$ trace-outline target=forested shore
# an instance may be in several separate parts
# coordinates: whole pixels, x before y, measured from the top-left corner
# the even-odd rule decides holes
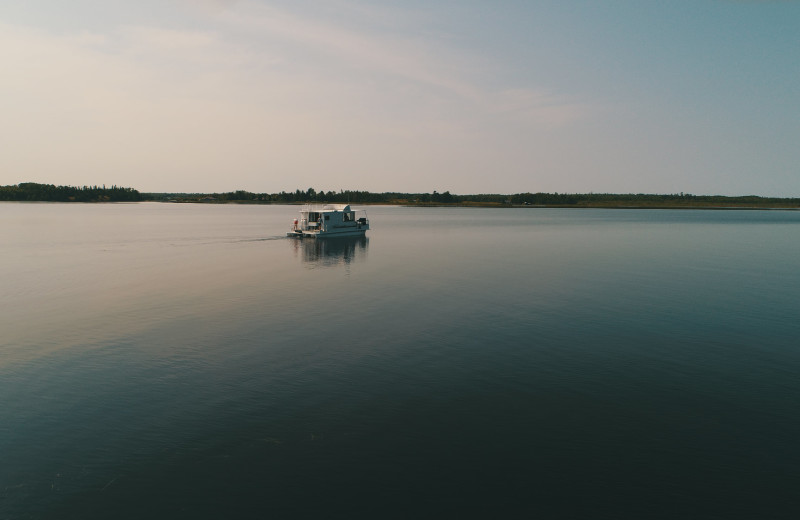
[[[242,190],[219,193],[142,193],[132,188],[114,186],[108,187],[88,186],[78,187],[31,183],[21,183],[17,185],[0,186],[0,200],[7,201],[98,202],[127,202],[148,201],[194,203],[243,203],[260,204],[337,203],[415,205],[446,205],[498,207],[534,206],[539,207],[609,207],[632,208],[755,208],[800,209],[800,198],[779,198],[750,195],[744,196],[696,195],[685,193],[672,194],[550,193],[485,194],[461,195],[435,191],[431,193],[373,192],[356,190],[318,191],[312,188],[291,192],[255,193]]]
[[[612,207],[657,208],[771,208],[800,209],[800,198],[774,198],[751,195],[745,196],[695,195],[686,193],[672,194],[630,194],[590,193],[586,194],[546,193],[488,194],[459,195],[448,192],[416,193],[386,192],[380,193],[348,190],[320,192],[310,188],[304,191],[299,189],[293,192],[265,193],[254,193],[240,190],[232,192],[204,194],[158,193],[142,193],[144,200],[180,202],[219,203],[343,203],[429,206],[451,205],[485,207]]]
[[[39,201],[62,202],[134,202],[143,200],[141,195],[136,189],[113,186],[109,187],[87,186],[79,187],[32,183],[21,183],[17,185],[0,186],[0,201]]]

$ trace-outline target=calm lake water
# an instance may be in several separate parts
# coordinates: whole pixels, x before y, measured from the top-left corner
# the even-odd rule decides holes
[[[0,519],[188,518],[797,518],[800,505],[800,212],[757,211],[494,209],[367,207],[372,227],[367,238],[314,241],[283,238],[298,206],[139,204],[4,204],[0,204],[0,255],[3,275],[0,303]]]

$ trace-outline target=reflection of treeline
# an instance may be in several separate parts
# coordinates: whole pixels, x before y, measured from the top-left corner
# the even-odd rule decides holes
[[[800,198],[773,198],[753,196],[714,196],[685,194],[598,194],[536,193],[456,195],[449,192],[415,193],[386,192],[376,193],[349,190],[331,191],[318,191],[311,188],[305,191],[298,189],[293,192],[265,193],[253,193],[241,190],[233,192],[206,194],[142,194],[146,200],[198,201],[213,202],[247,202],[302,203],[307,202],[330,203],[376,203],[417,205],[436,204],[485,205],[586,206],[689,207],[696,206],[783,206],[800,207]]]
[[[33,183],[21,183],[17,185],[0,186],[0,200],[7,201],[43,201],[66,202],[111,202],[138,201],[142,200],[141,194],[135,189],[113,186],[109,188],[94,186],[75,187]]]

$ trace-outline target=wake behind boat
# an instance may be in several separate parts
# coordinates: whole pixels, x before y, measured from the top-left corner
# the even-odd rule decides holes
[[[349,205],[332,204],[324,205],[304,205],[300,211],[300,219],[295,219],[287,236],[292,237],[311,237],[315,238],[357,236],[364,236],[369,227],[369,223],[365,210],[353,211]]]

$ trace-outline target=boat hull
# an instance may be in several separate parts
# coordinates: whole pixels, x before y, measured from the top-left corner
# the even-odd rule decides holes
[[[335,238],[342,237],[365,236],[367,229],[360,229],[336,231],[304,231],[300,230],[287,232],[287,237],[306,238]]]

